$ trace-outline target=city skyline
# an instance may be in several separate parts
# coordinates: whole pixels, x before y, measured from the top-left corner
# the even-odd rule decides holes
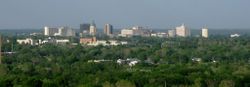
[[[205,1],[187,0],[189,1],[181,0],[170,0],[140,1],[128,0],[124,1],[110,0],[101,1],[93,0],[76,0],[72,1],[62,0],[48,0],[38,1],[28,0],[24,1],[11,0],[7,1],[1,1],[0,6],[1,13],[0,18],[0,29],[4,29],[41,28],[45,26],[50,26],[54,27],[61,26],[68,26],[79,29],[79,24],[85,23],[89,23],[94,19],[98,28],[102,28],[107,23],[114,25],[115,29],[118,28],[124,28],[132,26],[146,26],[151,28],[168,29],[174,28],[182,23],[186,24],[188,28],[193,28],[198,29],[206,25],[210,28],[229,29],[239,28],[248,29],[250,28],[250,11],[248,3],[250,3],[250,1],[246,1],[240,0],[237,1],[233,0],[213,0]]]

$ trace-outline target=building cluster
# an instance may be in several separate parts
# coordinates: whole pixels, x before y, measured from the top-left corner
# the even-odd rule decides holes
[[[17,43],[21,44],[36,45],[40,45],[48,43],[57,44],[65,44],[70,42],[69,39],[55,39],[50,37],[43,40],[39,39],[38,40],[30,38],[22,39],[17,39]]]
[[[69,27],[65,27],[53,28],[45,26],[44,29],[44,35],[47,36],[75,36],[76,34],[75,30]]]
[[[134,66],[140,62],[141,62],[139,59],[129,58],[125,59],[118,59],[117,62],[119,64],[127,64],[132,67],[133,66]]]
[[[129,58],[125,59],[120,59],[116,60],[116,63],[120,65],[129,65],[130,67],[134,66],[139,63],[141,62],[141,60],[133,58]],[[101,59],[97,60],[88,60],[88,63],[98,63],[109,62],[113,62],[113,60],[110,60]]]
[[[144,27],[134,26],[136,27],[122,29],[120,34],[118,35],[124,37],[138,36],[150,36],[151,32],[150,30],[146,29],[142,28]]]
[[[141,36],[150,37],[150,36],[155,37],[187,37],[191,36],[191,33],[189,29],[183,24],[180,26],[178,26],[174,29],[168,30],[168,32],[153,32],[153,31],[143,27],[137,26],[133,26],[135,27],[121,29],[120,33],[115,35],[123,37]],[[69,27],[65,27],[55,28],[44,27],[44,35],[49,36],[75,36],[76,34],[77,33],[73,29]],[[95,22],[91,22],[93,23],[86,23],[80,24],[80,30],[79,35],[80,37],[91,36],[96,36],[97,34],[97,28]],[[113,27],[111,24],[105,24],[103,29],[103,33],[102,34],[109,36],[115,36],[114,32]],[[202,28],[201,31],[201,36],[205,38],[207,38],[209,37],[208,30],[207,28]]]
[[[240,37],[240,34],[231,34],[230,36],[231,38]]]
[[[80,24],[80,36],[87,35],[92,35],[93,36],[97,34],[97,28],[95,23],[93,21],[91,24],[87,23]],[[112,36],[113,34],[113,26],[110,24],[105,24],[104,29],[103,27],[103,32],[105,35]]]
[[[176,29],[168,30],[168,37],[187,37],[191,36],[191,33],[189,29],[183,24],[182,25],[175,28]],[[201,36],[204,38],[208,38],[209,34],[208,33],[208,29],[206,28],[202,28],[201,31]]]
[[[107,46],[111,45],[115,46],[120,45],[125,45],[129,43],[127,41],[123,41],[111,40],[97,40],[96,37],[92,37],[90,38],[80,38],[80,44],[82,44],[92,46],[96,46],[100,45]]]
[[[176,29],[168,30],[168,32],[153,32],[153,31],[143,27],[137,26],[132,27],[130,28],[126,28],[122,29],[118,35],[116,34],[115,36],[114,32],[113,27],[111,24],[105,24],[103,30],[103,34],[109,36],[113,36],[130,37],[134,36],[153,37],[187,37],[191,36],[191,33],[189,29],[183,24],[182,25],[175,28]],[[50,38],[50,36],[55,36],[72,37],[76,36],[76,33],[74,29],[69,27],[60,27],[56,28],[44,26],[44,34],[45,36],[49,36],[49,38],[36,40],[30,38],[24,39],[18,39],[17,42],[21,44],[40,45],[40,44],[51,43],[61,44],[71,42],[67,39],[58,39]],[[95,22],[91,22],[93,23],[86,23],[80,24],[79,41],[80,45],[81,44],[92,46],[102,45],[106,46],[111,45],[124,45],[128,43],[126,41],[108,40],[97,40],[95,36],[97,35],[97,28]],[[208,38],[209,34],[208,33],[208,29],[206,28],[202,28],[201,31],[201,36],[205,38]],[[88,37],[91,36],[90,38],[85,38]],[[36,34],[35,34],[33,35],[38,35]]]
[[[22,44],[26,44],[33,45],[37,44],[37,42],[36,44],[34,40],[30,38],[25,38],[27,39],[17,39],[17,43]]]

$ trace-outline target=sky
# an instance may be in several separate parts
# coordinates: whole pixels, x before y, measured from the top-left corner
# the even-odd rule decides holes
[[[98,28],[103,28],[104,24],[108,23],[113,25],[116,28],[126,28],[134,26],[145,26],[151,28],[157,28],[166,29],[173,28],[182,24],[184,22],[187,27],[194,28],[200,28],[206,25],[208,28],[229,29],[240,29],[238,28],[250,29],[250,0],[0,0],[0,29],[22,29],[26,28],[33,29],[39,29],[45,26],[55,27],[64,26],[69,26],[75,28],[79,28],[79,23],[90,23],[94,20]]]

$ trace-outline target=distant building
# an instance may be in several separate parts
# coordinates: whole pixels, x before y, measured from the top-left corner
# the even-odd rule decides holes
[[[151,37],[167,37],[167,33],[163,32],[159,32],[157,33],[153,33],[152,32]]]
[[[142,28],[144,27],[137,26],[130,28],[122,29],[120,35],[118,35],[123,37],[138,36],[143,36],[148,37],[146,36],[151,36],[152,31],[148,29]]]
[[[202,32],[200,33],[202,33],[202,37],[207,38],[208,38],[208,29],[206,28],[202,28]]]
[[[176,36],[181,37],[186,37],[190,36],[190,31],[186,28],[184,24],[180,25],[182,26],[176,27]]]
[[[39,44],[44,44],[48,43],[55,44],[65,44],[70,42],[69,39],[57,39],[49,37],[47,38],[46,39],[42,41],[43,40],[39,40]]]
[[[80,38],[80,44],[84,44],[95,43],[97,41],[96,38],[97,37],[94,37],[90,38]]]
[[[27,39],[17,39],[17,43],[22,44],[24,44],[35,45],[35,41],[34,40],[30,38],[25,38]]]
[[[121,32],[121,36],[123,37],[127,37],[135,35],[134,34],[134,30],[130,29],[122,29]]]
[[[70,42],[69,39],[59,39],[61,40],[56,40],[56,43],[59,44],[65,44]]]
[[[88,34],[90,29],[90,24],[84,23],[86,24],[80,24],[80,33],[86,34],[84,33]]]
[[[121,41],[113,40],[97,40],[96,37],[91,37],[93,38],[80,38],[80,44],[82,44],[90,46],[96,46],[100,45],[107,46],[114,45],[112,46],[121,45],[129,44],[125,41]]]
[[[230,37],[232,38],[236,37],[240,37],[240,34],[231,34]]]
[[[139,63],[142,62],[138,59],[132,59],[129,58],[125,59],[119,59],[118,58],[117,63],[121,65],[122,64],[126,64],[130,66],[130,67],[134,66]]]
[[[75,32],[74,29],[70,28],[71,27],[66,27],[54,28],[44,27],[44,35],[47,36],[75,36]]]
[[[195,62],[201,62],[203,60],[200,58],[192,58],[192,61]]]
[[[175,37],[176,35],[176,34],[175,30],[168,30],[168,37]]]
[[[69,27],[61,27],[58,29],[58,33],[55,33],[54,37],[55,36],[75,36],[75,32],[74,29],[73,29]]]
[[[113,26],[110,24],[106,24],[104,28],[104,34],[108,35],[112,35],[113,33]]]
[[[58,28],[50,28],[46,26],[44,28],[44,35],[47,36],[54,36],[55,33],[58,33]]]
[[[142,36],[144,34],[143,27],[137,26],[133,27],[132,28],[134,37],[135,36]]]
[[[126,41],[122,41],[110,40],[97,40],[96,42],[87,44],[87,45],[92,46],[98,46],[99,45],[108,46],[112,45],[113,46],[121,45],[125,45],[128,43]]]
[[[93,21],[91,25],[90,24],[89,33],[91,35],[96,35],[97,30],[96,25]]]

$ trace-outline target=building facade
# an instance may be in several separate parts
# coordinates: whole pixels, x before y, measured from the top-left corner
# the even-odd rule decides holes
[[[46,26],[44,28],[44,35],[47,36],[54,36],[55,33],[58,33],[58,28],[50,28]]]
[[[92,35],[96,35],[97,30],[96,25],[94,22],[90,25],[89,32],[89,34]]]
[[[86,44],[95,43],[97,41],[96,38],[97,37],[94,37],[90,38],[80,38],[80,44]]]
[[[134,34],[134,30],[130,29],[122,29],[121,32],[121,36],[126,37],[135,35]]]
[[[17,39],[17,43],[22,44],[24,44],[35,45],[35,41],[34,40],[30,38],[25,38],[27,39]]]
[[[176,30],[175,33],[176,31],[176,36],[181,37],[186,37],[190,36],[190,32],[183,23],[181,26],[177,27],[176,26]]]
[[[206,28],[202,28],[202,37],[207,38],[208,38],[208,29]]]
[[[106,24],[104,27],[104,34],[107,35],[112,35],[113,33],[113,26],[110,24]]]
[[[53,28],[45,27],[44,30],[44,35],[47,36],[75,36],[75,30],[69,27],[67,27]]]
[[[174,29],[172,30],[168,30],[168,37],[175,37],[176,35],[176,33]]]
[[[87,34],[89,33],[90,28],[90,24],[86,23],[84,24],[80,24],[80,33]]]

